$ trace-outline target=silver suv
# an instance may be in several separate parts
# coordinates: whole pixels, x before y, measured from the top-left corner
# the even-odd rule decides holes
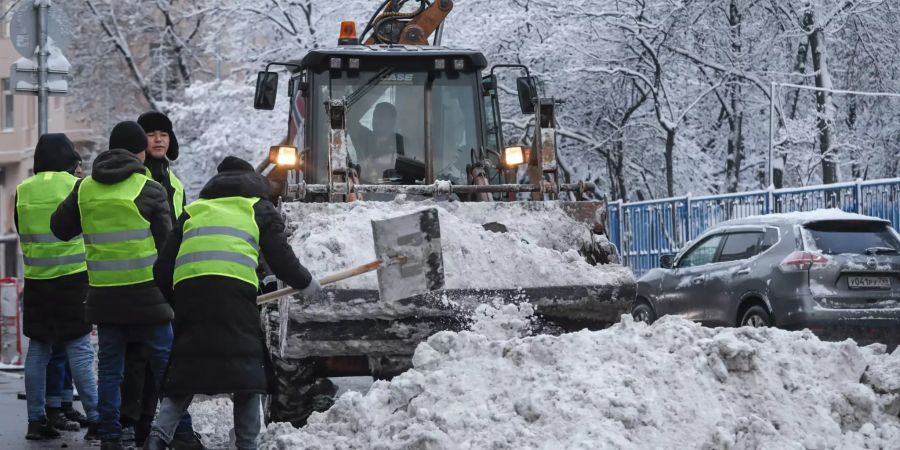
[[[661,268],[652,270],[638,279],[637,296],[631,310],[635,319],[650,322],[665,314],[676,314],[713,326],[776,326],[787,329],[810,329],[823,339],[840,340],[851,338],[862,344],[881,342],[894,348],[900,339],[900,237],[886,220],[831,210],[759,216],[725,222],[709,230],[676,255],[664,255],[660,261]]]

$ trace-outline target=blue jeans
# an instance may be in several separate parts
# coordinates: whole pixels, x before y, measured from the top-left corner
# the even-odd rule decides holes
[[[120,419],[121,395],[121,386],[123,379],[126,345],[131,342],[141,342],[147,346],[150,354],[149,362],[156,376],[157,383],[161,382],[168,363],[173,337],[171,323],[158,325],[98,325],[99,357],[99,380],[98,384],[100,421],[99,432],[102,441],[121,440],[122,434]],[[190,416],[186,413],[182,418],[177,432],[193,432]]]
[[[74,398],[71,370],[69,369],[65,347],[61,345],[54,345],[50,361],[47,367],[46,404],[47,408],[61,408],[63,403],[72,403]]]
[[[97,407],[97,385],[93,370],[94,354],[89,335],[87,335],[57,345],[63,348],[68,358],[75,384],[80,393],[82,405],[89,421],[97,422],[99,418]],[[28,415],[29,421],[42,421],[46,419],[45,409],[46,379],[48,364],[52,357],[53,345],[32,340],[29,344],[25,367],[25,381]]]
[[[236,447],[240,450],[257,450],[256,440],[261,428],[261,419],[262,395],[258,394],[234,393],[233,398],[233,408],[234,428],[236,440]],[[192,395],[165,397],[161,400],[159,412],[152,425],[151,434],[160,437],[165,443],[170,443],[174,436],[173,431],[178,423],[179,419],[187,410],[193,399]]]

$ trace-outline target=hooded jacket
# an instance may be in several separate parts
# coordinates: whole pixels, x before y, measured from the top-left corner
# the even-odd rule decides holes
[[[186,213],[179,219],[154,267],[155,278],[164,294],[171,299],[175,313],[175,338],[163,390],[164,395],[236,393],[265,393],[269,388],[273,388],[271,367],[255,300],[258,290],[246,282],[232,278],[213,275],[201,276],[181,281],[172,289],[175,261],[182,242],[184,224],[188,218]],[[199,194],[201,199],[233,197],[261,198],[253,205],[255,221],[259,229],[260,253],[277,276],[293,287],[302,288],[308,286],[312,279],[310,273],[301,265],[287,241],[281,216],[267,198],[268,184],[264,177],[251,171],[225,171],[212,178]]]
[[[47,280],[33,279],[25,279],[23,293],[23,332],[26,336],[39,342],[50,343],[61,343],[83,336],[91,331],[91,326],[85,317],[85,301],[88,283],[87,272],[82,272]],[[39,140],[35,148],[34,165],[35,174],[46,172],[73,172],[80,159],[71,141],[63,134],[44,134]],[[14,211],[15,226],[19,227],[18,207]]]
[[[112,287],[89,287],[87,301],[87,316],[91,323],[127,325],[136,324],[159,324],[172,320],[174,313],[153,281],[133,285]],[[171,223],[168,200],[164,188],[150,179],[145,185],[134,202],[142,217],[150,223],[150,228],[157,250],[161,249],[171,228]],[[113,184],[123,181],[135,173],[145,174],[145,169],[138,157],[126,150],[114,149],[102,153],[95,159],[92,169],[92,179],[104,184]],[[82,233],[81,220],[78,199],[79,181],[69,195],[58,208],[51,218],[51,230],[58,239],[68,240]]]

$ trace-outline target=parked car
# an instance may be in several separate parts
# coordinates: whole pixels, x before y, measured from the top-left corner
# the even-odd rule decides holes
[[[634,319],[651,322],[666,314],[677,314],[710,326],[773,326],[794,330],[808,328],[823,339],[840,340],[851,338],[862,344],[882,342],[894,348],[900,339],[900,237],[886,220],[832,210],[821,210],[812,212],[767,215],[729,221],[714,227],[692,242],[676,255],[665,255],[660,258],[660,268],[651,270],[639,278],[636,298],[631,308]]]

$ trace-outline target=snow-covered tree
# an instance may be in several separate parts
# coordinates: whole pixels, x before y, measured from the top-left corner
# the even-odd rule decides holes
[[[569,179],[594,181],[609,198],[632,200],[691,193],[695,195],[763,188],[768,184],[769,104],[775,101],[774,182],[777,187],[899,175],[900,99],[844,94],[840,90],[897,92],[900,65],[900,9],[893,1],[879,0],[458,0],[446,22],[443,45],[481,49],[491,63],[521,63],[542,79],[545,94],[563,101],[558,112],[561,166]],[[79,27],[74,58],[77,103],[87,117],[107,125],[155,106],[176,115],[184,137],[185,154],[236,151],[258,161],[270,145],[280,142],[286,126],[286,108],[276,115],[251,110],[253,79],[267,62],[298,60],[311,48],[335,45],[340,20],[355,20],[360,30],[381,2],[373,0],[334,2],[299,0],[84,0],[68,4]],[[516,113],[514,73],[502,72],[500,80],[505,135],[511,139],[526,138],[533,126],[532,119]],[[772,82],[779,84],[770,98]]]

